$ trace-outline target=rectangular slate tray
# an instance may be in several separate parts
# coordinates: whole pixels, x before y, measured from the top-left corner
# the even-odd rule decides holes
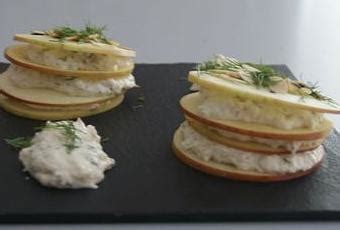
[[[340,220],[340,146],[339,135],[335,130],[325,143],[327,155],[319,171],[307,177],[286,182],[264,184],[233,181],[207,175],[184,165],[173,154],[171,148],[172,135],[183,119],[178,103],[180,97],[188,93],[190,84],[186,81],[187,73],[195,64],[137,64],[134,74],[140,87],[129,91],[122,105],[109,112],[84,119],[86,123],[96,125],[99,134],[110,139],[103,145],[106,152],[117,161],[117,165],[106,173],[106,177],[97,190],[60,190],[43,187],[22,171],[22,167],[18,159],[18,151],[7,145],[2,139],[34,134],[33,127],[40,126],[43,122],[17,117],[0,110],[0,223],[90,223],[125,222],[196,222],[225,221],[330,220]],[[273,66],[281,71],[291,75],[290,71],[284,66]],[[6,68],[7,64],[0,65],[2,71]],[[144,97],[144,102],[140,101],[139,97]]]

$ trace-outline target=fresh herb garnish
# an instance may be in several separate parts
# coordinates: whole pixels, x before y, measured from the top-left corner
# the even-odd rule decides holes
[[[259,88],[268,88],[273,85],[275,85],[278,81],[286,79],[287,77],[275,71],[275,70],[268,66],[260,64],[255,64],[247,63],[247,65],[248,65],[258,70],[259,71],[254,71],[250,73],[252,79],[255,86]]]
[[[19,138],[8,139],[4,139],[6,143],[14,147],[14,148],[18,148],[20,149],[25,148],[31,146],[31,142],[32,138],[30,137],[17,137]]]
[[[63,26],[54,28],[50,30],[44,31],[34,31],[30,34],[37,35],[47,35],[51,37],[56,38],[60,41],[62,42],[67,41],[73,41],[81,43],[96,43],[113,44],[117,44],[113,42],[108,40],[104,34],[105,29],[107,28],[104,26],[98,26],[87,24],[84,29],[79,29],[81,30],[74,29],[68,26]]]
[[[306,95],[306,94],[318,100],[327,102],[331,105],[338,105],[338,103],[333,99],[324,95],[320,92],[318,84],[316,83],[308,85],[303,83],[299,83],[299,82],[295,84],[299,84],[301,86],[300,89],[301,92],[300,93],[302,100],[303,100]]]
[[[107,137],[105,137],[101,139],[101,143],[105,143],[105,142],[109,141],[109,138]]]
[[[139,105],[133,105],[132,108],[133,110],[137,110],[144,107],[142,104],[137,104]]]
[[[67,151],[67,153],[71,153],[75,148],[78,148],[77,144],[76,146],[76,141],[79,140],[79,136],[77,135],[77,131],[82,131],[80,130],[75,128],[73,121],[64,121],[60,122],[47,122],[44,128],[50,129],[48,128],[54,129],[58,129],[62,131],[64,136],[65,136],[66,143],[64,143],[64,145]]]
[[[78,137],[77,131],[82,131],[75,127],[73,121],[62,121],[60,122],[47,122],[44,126],[38,127],[34,129],[40,131],[44,129],[56,129],[61,130],[63,135],[64,135],[65,139],[64,147],[66,148],[67,153],[71,153],[74,149],[79,147],[76,144],[77,140],[79,140],[79,135]],[[21,148],[19,149],[25,148],[31,146],[32,142],[32,137],[20,137],[16,138],[10,139],[5,139],[6,143],[7,143],[16,148]]]
[[[237,59],[231,58],[227,58],[222,55],[216,55],[214,59],[204,62],[198,65],[196,68],[199,71],[219,70],[226,70],[233,71],[237,72],[237,71],[242,69],[242,63],[240,63]]]
[[[145,97],[143,96],[139,96],[138,99],[139,102],[144,102],[145,101]]]
[[[308,85],[304,83],[294,80],[288,79],[288,77],[276,71],[272,68],[268,66],[260,64],[244,63],[238,61],[237,59],[226,57],[222,55],[216,55],[213,59],[203,63],[197,65],[196,69],[199,73],[202,71],[216,76],[225,75],[236,78],[246,84],[254,86],[258,88],[262,88],[269,89],[273,93],[288,93],[298,95],[302,97],[311,97],[318,100],[328,102],[329,104],[338,105],[333,99],[323,95],[318,89],[316,84],[312,85]]]
[[[270,67],[265,65],[248,63],[240,63],[237,59],[226,57],[222,55],[218,55],[213,59],[198,65],[197,68],[198,71],[204,71],[209,72],[213,74],[223,74],[223,73],[231,75],[259,88],[267,88],[272,85],[273,85],[277,82],[278,76],[283,76]]]

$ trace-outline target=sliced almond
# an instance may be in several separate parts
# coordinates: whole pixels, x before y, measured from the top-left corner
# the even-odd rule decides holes
[[[312,90],[308,88],[304,87],[300,88],[299,90],[302,94],[309,95],[312,93]]]
[[[214,70],[209,70],[209,72],[214,73],[221,74],[225,74],[235,78],[241,79],[240,74],[237,72],[232,71],[228,70],[212,69]]]
[[[250,75],[247,73],[243,71],[240,71],[238,72],[242,80],[246,81],[248,83],[253,83],[253,81]]]
[[[299,87],[291,81],[287,82],[289,83],[288,86],[288,93],[295,94],[299,94]]]
[[[280,81],[279,80],[276,84],[269,86],[269,87],[272,92],[279,93],[288,93],[289,87],[288,81],[285,79]]]
[[[259,72],[259,70],[249,65],[245,64],[243,64],[242,67],[248,71],[251,72]]]

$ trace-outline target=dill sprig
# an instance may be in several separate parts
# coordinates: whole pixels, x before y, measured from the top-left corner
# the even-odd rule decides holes
[[[320,90],[318,90],[318,88],[314,86],[313,86],[309,89],[311,89],[310,97],[311,96],[319,100],[329,101],[333,101],[334,100],[326,96],[321,94]]]
[[[14,147],[15,148],[21,149],[24,148],[31,146],[32,137],[17,137],[19,138],[8,139],[4,139],[6,143]]]
[[[319,89],[319,87],[318,83],[316,83],[309,85],[305,85],[303,86],[310,90],[309,96],[310,96],[316,99],[321,101],[325,101],[332,105],[339,105],[335,100],[327,96],[323,95]]]
[[[247,79],[247,82],[259,88],[266,88],[277,83],[277,76],[281,76],[275,70],[268,66],[260,64],[244,63],[238,61],[237,59],[226,57],[222,55],[216,55],[215,58],[206,62],[200,64],[195,68],[199,71],[204,71],[212,73],[216,70],[223,70],[235,72],[239,74],[241,79]]]
[[[105,143],[109,141],[109,138],[107,137],[105,137],[101,139],[101,143]]]
[[[62,26],[54,28],[50,30],[44,31],[36,31],[32,32],[32,34],[37,35],[47,35],[51,37],[59,39],[59,41],[63,42],[66,41],[73,41],[81,43],[96,43],[113,44],[112,42],[108,40],[104,34],[105,29],[107,28],[104,26],[97,26],[89,24],[87,24],[84,28],[79,30],[71,28],[72,27],[66,26]]]
[[[69,27],[64,26],[62,27],[57,27],[51,30],[45,31],[45,34],[50,36],[54,38],[58,38],[60,42],[61,41],[63,42],[66,40],[72,40],[77,41],[77,39],[78,31],[75,30]]]
[[[284,76],[277,72],[272,68],[268,66],[261,64],[256,64],[248,63],[246,64],[258,70],[250,73],[252,79],[255,86],[259,88],[268,88],[271,86],[276,84],[279,80],[283,80],[287,78],[288,77]]]
[[[63,144],[65,147],[67,151],[67,153],[71,153],[74,149],[80,147],[76,145],[77,140],[79,140],[80,139],[78,135],[77,136],[77,131],[81,131],[75,127],[73,121],[62,121],[60,122],[49,122],[46,124],[44,128],[51,129],[57,129],[62,131],[65,138],[65,142],[67,142]]]
[[[237,71],[238,70],[242,69],[242,63],[240,63],[237,59],[231,58],[227,58],[222,55],[216,55],[214,59],[198,64],[196,68],[199,71],[219,70]]]
[[[77,133],[77,131],[83,132],[81,130],[77,129],[74,125],[73,121],[61,121],[59,122],[47,122],[44,126],[36,127],[35,130],[39,130],[40,131],[46,129],[56,129],[62,131],[62,135],[63,134],[65,139],[65,143],[63,144],[66,149],[66,153],[71,153],[74,149],[79,147],[76,143],[80,138]],[[20,137],[16,138],[10,139],[5,139],[6,143],[16,148],[22,149],[23,148],[30,147],[32,144],[32,137]]]

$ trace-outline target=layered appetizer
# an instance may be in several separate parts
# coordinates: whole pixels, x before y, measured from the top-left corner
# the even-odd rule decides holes
[[[325,155],[322,144],[332,128],[331,122],[324,117],[324,113],[340,113],[340,106],[332,99],[320,93],[315,85],[311,85],[292,79],[266,65],[243,63],[235,59],[218,55],[213,59],[197,66],[196,71],[190,71],[188,79],[198,91],[184,96],[179,102],[185,116],[185,120],[175,132],[173,140],[174,153],[185,163],[204,172],[215,175],[238,180],[265,182],[286,180],[306,175],[317,169]]]
[[[15,34],[14,39],[23,43],[8,47],[5,51],[5,56],[11,63],[10,67],[0,77],[0,105],[7,111],[16,115],[41,120],[58,120],[89,116],[107,111],[119,105],[123,100],[125,91],[136,86],[134,77],[132,73],[134,66],[135,51],[121,45],[115,41],[107,39],[104,33],[104,27],[88,26],[83,29],[78,30],[68,27],[59,27],[45,31],[35,31],[30,34]]]

